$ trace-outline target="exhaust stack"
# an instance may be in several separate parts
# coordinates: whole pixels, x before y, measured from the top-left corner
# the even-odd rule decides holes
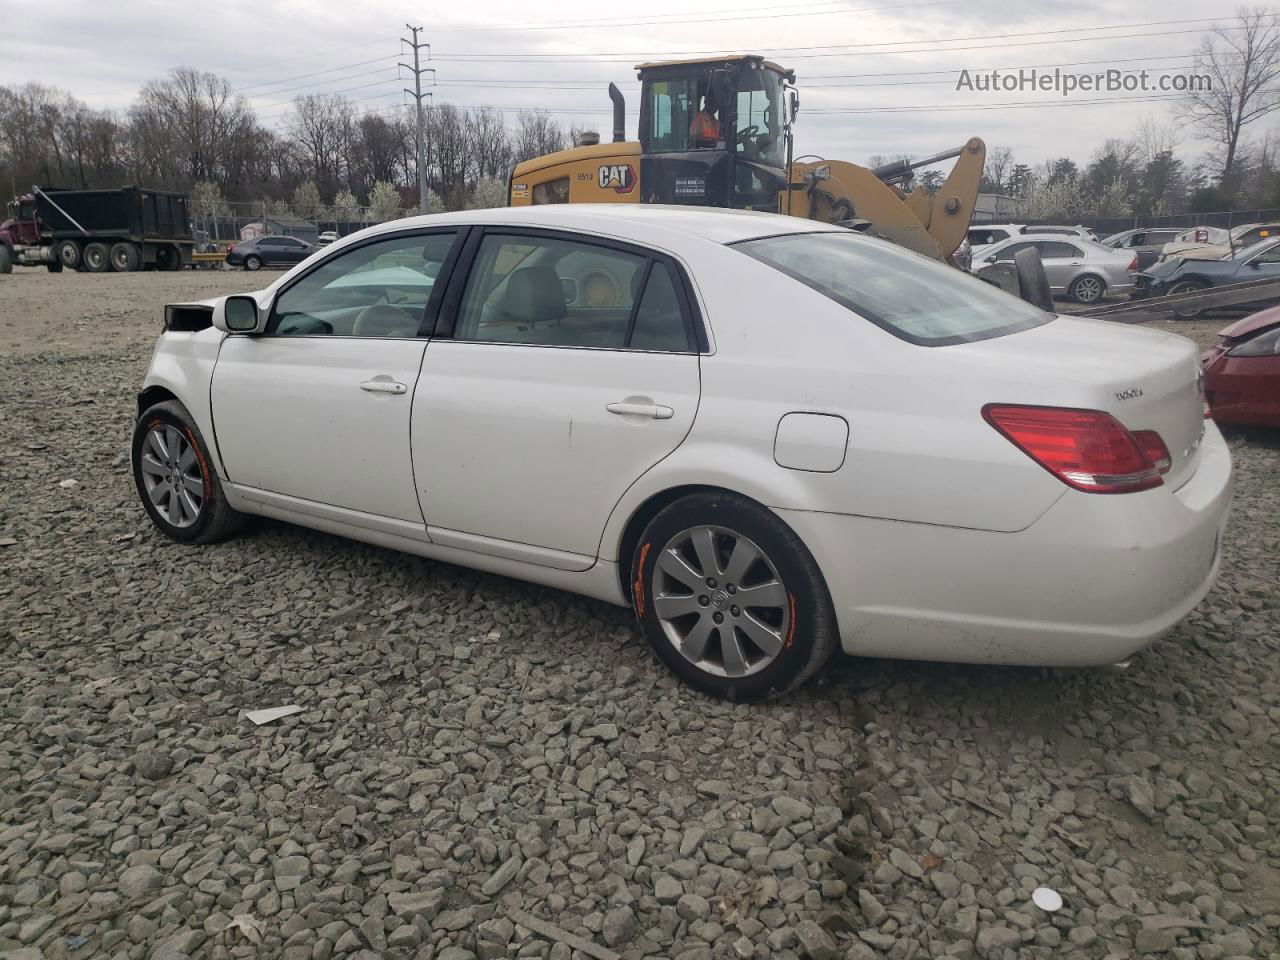
[[[613,105],[613,142],[621,142],[625,140],[625,98],[617,86],[611,82],[608,87],[608,93]]]

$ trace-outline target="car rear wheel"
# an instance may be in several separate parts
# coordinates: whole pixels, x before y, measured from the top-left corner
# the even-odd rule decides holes
[[[83,262],[85,270],[92,273],[102,273],[108,270],[110,266],[110,258],[108,245],[98,242],[87,244],[83,252]]]
[[[1191,293],[1207,289],[1207,285],[1193,280],[1185,280],[1174,284],[1168,291],[1167,295],[1171,296],[1181,294]],[[1203,314],[1204,307],[1178,307],[1174,306],[1173,311],[1175,317],[1180,320],[1195,320]]]
[[[633,605],[654,653],[682,680],[705,693],[736,701],[757,701],[783,694],[808,680],[830,657],[838,640],[835,619],[827,588],[815,560],[793,531],[776,515],[749,500],[729,494],[705,493],[682,498],[661,511],[646,527],[632,558]]]
[[[136,488],[147,514],[159,529],[174,540],[190,543],[209,543],[225,539],[242,527],[245,517],[226,503],[220,480],[211,465],[206,445],[195,423],[183,405],[176,401],[167,401],[148,408],[136,422],[132,444],[132,464]]]
[[[250,255],[245,257],[244,262],[244,268],[249,271],[256,271],[261,268],[263,264],[261,259],[255,255]]]
[[[1104,296],[1106,288],[1105,282],[1101,278],[1094,275],[1084,275],[1075,279],[1070,286],[1069,293],[1070,298],[1076,302],[1085,304],[1097,302]]]

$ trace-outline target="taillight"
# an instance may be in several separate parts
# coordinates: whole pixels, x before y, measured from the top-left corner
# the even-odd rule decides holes
[[[1139,266],[1139,261],[1137,256],[1135,255],[1131,260],[1127,268],[1128,271],[1137,271]]]
[[[1151,458],[1151,453],[1156,453],[1155,444],[1148,439],[1145,445],[1121,423],[1105,411],[1022,405],[988,404],[982,410],[984,419],[1036,462],[1071,487],[1085,492],[1108,493],[1134,492],[1160,486],[1162,482],[1159,461]],[[1154,431],[1142,431],[1157,440],[1165,464],[1169,464],[1168,451]]]
[[[1167,474],[1171,468],[1172,464],[1171,456],[1165,443],[1158,433],[1152,430],[1133,431],[1133,436],[1143,453],[1160,475]]]
[[[235,245],[233,244],[229,244],[227,248],[227,252],[229,253],[233,251]]]

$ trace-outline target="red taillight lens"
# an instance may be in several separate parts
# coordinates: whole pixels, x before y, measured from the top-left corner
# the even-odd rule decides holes
[[[989,423],[1036,462],[1071,487],[1085,492],[1112,493],[1134,492],[1161,486],[1160,470],[1136,436],[1105,411],[1020,405],[988,404],[981,413]],[[1168,453],[1161,441],[1160,450],[1168,463]]]
[[[227,248],[227,252],[229,253],[233,251],[234,249],[234,244],[229,244]]]
[[[1134,271],[1138,270],[1139,265],[1139,261],[1137,256],[1135,255],[1131,260],[1127,268],[1128,271]]]
[[[1157,432],[1152,430],[1133,431],[1133,436],[1143,453],[1161,476],[1168,473],[1172,465],[1171,457],[1167,447],[1163,440]]]

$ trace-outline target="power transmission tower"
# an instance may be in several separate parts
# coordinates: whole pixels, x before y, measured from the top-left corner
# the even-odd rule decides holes
[[[436,71],[432,68],[421,68],[420,63],[420,50],[425,48],[430,60],[430,44],[418,42],[418,36],[423,28],[406,24],[406,29],[410,30],[413,36],[412,40],[402,38],[402,42],[410,45],[413,50],[413,66],[403,63],[398,64],[414,73],[415,85],[413,91],[406,88],[404,92],[414,97],[416,106],[417,160],[420,195],[420,212],[424,214],[429,213],[428,161],[426,155],[426,143],[423,104],[423,98],[432,96],[432,92],[422,93],[422,75],[426,73],[432,74],[433,84]]]

